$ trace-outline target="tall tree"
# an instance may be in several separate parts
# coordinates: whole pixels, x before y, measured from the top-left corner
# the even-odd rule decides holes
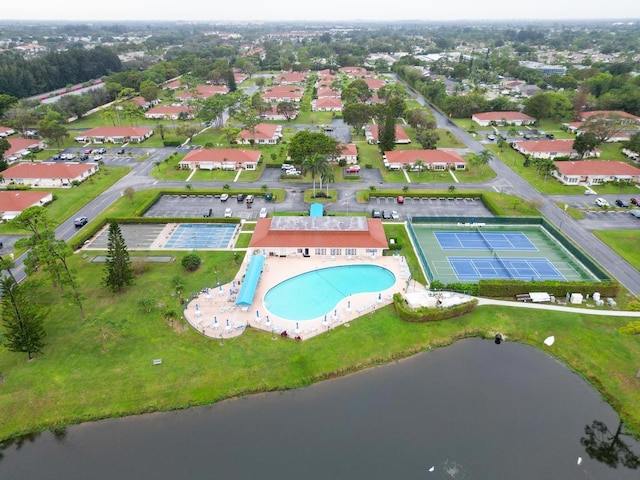
[[[362,133],[362,127],[368,123],[372,116],[372,110],[370,106],[363,103],[355,102],[346,105],[343,109],[343,116],[344,122],[353,127],[357,137],[361,131]]]
[[[288,122],[295,117],[297,113],[297,109],[294,102],[287,101],[283,101],[278,103],[276,109],[279,114],[284,116]]]
[[[573,149],[579,154],[580,158],[584,158],[588,152],[594,151],[597,145],[598,145],[598,141],[595,134],[592,132],[584,132],[576,137],[573,143]]]
[[[321,179],[326,172],[328,168],[328,163],[326,157],[320,154],[316,153],[305,159],[302,163],[302,170],[303,175],[310,173],[312,177],[313,185],[313,197],[316,198],[316,185],[315,180],[318,175]]]
[[[416,139],[421,146],[425,149],[436,149],[437,143],[440,139],[440,137],[436,130],[426,129],[427,128],[418,130],[416,135]]]
[[[3,158],[4,153],[10,149],[10,145],[7,139],[5,138],[0,138],[0,158]]]
[[[314,132],[303,130],[296,133],[289,142],[289,148],[288,153],[293,163],[300,164],[306,159],[317,153],[325,158],[339,155],[341,151],[337,140],[322,133]]]
[[[25,296],[22,288],[10,275],[0,279],[0,291],[2,295],[2,318],[4,329],[4,344],[10,351],[27,353],[29,359],[41,352],[45,345],[43,340],[46,335],[43,325],[43,312],[33,301]]]
[[[145,80],[140,84],[139,93],[147,102],[151,102],[158,99],[160,91],[158,85],[154,81],[150,80]]]
[[[396,125],[395,120],[396,120],[393,108],[389,107],[384,110],[383,116],[379,117],[378,128],[379,151],[383,153],[394,150],[396,139],[395,133]]]
[[[133,284],[135,277],[128,251],[121,230],[116,222],[111,222],[109,226],[108,237],[108,249],[105,270],[105,275],[102,283],[114,293],[119,293],[126,287]]]
[[[61,147],[63,140],[69,137],[69,133],[64,125],[64,121],[61,114],[51,109],[49,109],[44,116],[38,123],[39,132],[42,137],[51,142],[56,144],[57,147]]]

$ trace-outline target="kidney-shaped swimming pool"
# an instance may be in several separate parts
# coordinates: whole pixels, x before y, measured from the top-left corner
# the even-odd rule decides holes
[[[288,320],[300,321],[316,319],[330,313],[342,299],[354,294],[369,292],[376,293],[387,289],[394,285],[396,279],[394,274],[385,268],[374,265],[345,265],[318,269],[295,276],[280,283],[269,290],[266,294],[264,300],[266,307],[272,314]]]

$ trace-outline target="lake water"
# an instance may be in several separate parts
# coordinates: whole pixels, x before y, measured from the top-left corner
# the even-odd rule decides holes
[[[43,434],[31,442],[5,447],[0,465],[0,478],[6,479],[280,479],[538,479],[639,479],[640,471],[619,466],[615,470],[590,458],[580,441],[585,435],[585,426],[596,420],[604,422],[613,433],[618,428],[618,416],[583,380],[551,357],[531,347],[506,342],[499,345],[487,340],[467,339],[448,347],[421,354],[402,361],[294,391],[257,395],[178,412],[160,413],[84,424],[68,428],[65,435]],[[620,437],[639,455],[640,447],[628,437]]]

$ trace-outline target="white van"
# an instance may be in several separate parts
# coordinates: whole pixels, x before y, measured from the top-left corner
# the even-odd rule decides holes
[[[606,199],[599,197],[600,198],[596,198],[595,203],[598,206],[602,208],[610,207],[610,205],[608,201]]]

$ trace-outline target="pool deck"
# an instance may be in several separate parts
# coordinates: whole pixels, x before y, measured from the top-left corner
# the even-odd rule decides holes
[[[409,269],[403,256],[386,256],[373,258],[333,259],[318,257],[304,258],[297,256],[284,258],[274,257],[266,258],[252,305],[248,307],[238,307],[230,298],[235,281],[236,291],[248,265],[248,258],[244,261],[232,283],[211,286],[189,302],[183,312],[184,316],[192,327],[202,334],[211,338],[226,339],[240,336],[249,326],[275,335],[282,335],[285,331],[289,337],[305,340],[342,325],[349,326],[349,322],[377,309],[392,303],[393,294],[407,290],[410,276]],[[264,296],[270,288],[291,277],[320,268],[357,264],[375,265],[387,268],[395,275],[396,280],[393,286],[381,292],[375,292],[355,294],[340,301],[333,312],[326,314],[327,322],[322,318],[297,322],[300,330],[296,330],[296,321],[280,318],[268,311],[264,304]]]

